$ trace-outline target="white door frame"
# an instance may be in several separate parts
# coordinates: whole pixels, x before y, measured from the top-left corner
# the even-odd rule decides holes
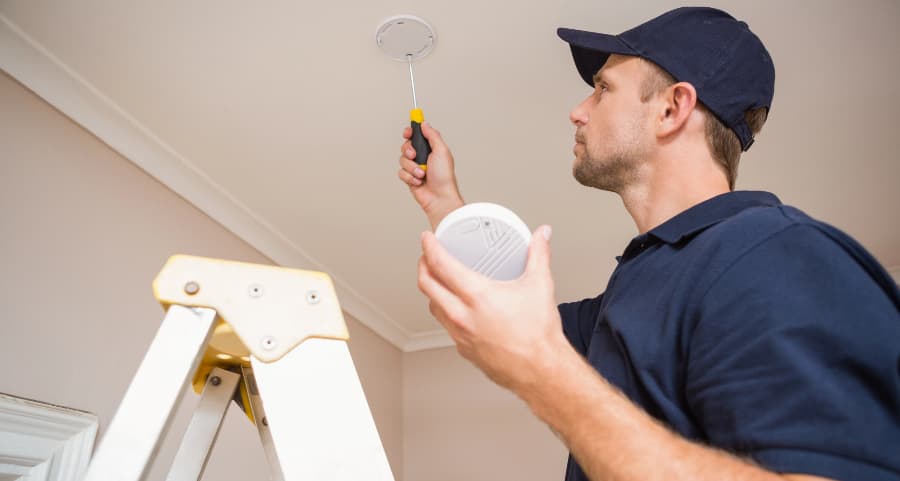
[[[93,414],[0,393],[0,481],[80,481],[84,474],[91,456],[98,427],[98,418]]]

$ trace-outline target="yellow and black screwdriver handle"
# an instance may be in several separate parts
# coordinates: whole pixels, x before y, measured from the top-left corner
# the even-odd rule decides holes
[[[427,171],[427,160],[432,150],[428,141],[424,136],[422,132],[421,125],[424,121],[424,115],[422,109],[416,108],[410,111],[410,116],[412,132],[411,143],[416,153],[415,161],[423,171]]]

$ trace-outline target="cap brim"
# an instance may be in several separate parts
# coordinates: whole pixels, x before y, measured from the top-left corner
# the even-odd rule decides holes
[[[610,54],[616,54],[638,56],[637,52],[624,43],[618,36],[566,28],[558,28],[557,33],[561,39],[569,43],[575,64],[580,75],[589,86],[594,87],[593,77],[606,62]]]

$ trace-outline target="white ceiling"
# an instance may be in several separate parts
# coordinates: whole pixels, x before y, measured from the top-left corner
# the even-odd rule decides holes
[[[115,1],[0,0],[0,14],[7,19],[0,58],[4,70],[280,264],[326,271],[336,279],[345,310],[405,351],[448,343],[414,284],[419,234],[428,225],[395,175],[402,128],[411,103],[406,65],[388,59],[374,45],[374,31],[383,19],[404,12],[428,19],[438,32],[435,50],[416,65],[416,87],[427,119],[441,130],[456,155],[460,184],[467,201],[494,201],[514,209],[532,228],[543,222],[554,225],[553,262],[559,301],[594,296],[603,289],[614,261],[636,230],[616,196],[579,187],[570,174],[573,129],[566,120],[569,109],[590,91],[577,76],[566,45],[554,35],[558,25],[617,33],[680,4],[673,1],[618,2],[575,0],[528,2],[457,0],[327,2],[203,0]],[[895,273],[900,266],[900,169],[896,114],[900,109],[900,3],[893,1],[790,1],[709,1],[746,21],[768,46],[776,64],[776,94],[770,120],[752,151],[744,156],[738,188],[765,189],[854,235]]]

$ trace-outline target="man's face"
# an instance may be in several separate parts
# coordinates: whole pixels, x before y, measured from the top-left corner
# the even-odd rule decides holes
[[[611,55],[606,63],[595,76],[595,91],[570,112],[570,119],[576,127],[574,152],[573,175],[583,185],[616,192],[620,192],[638,177],[640,161],[646,156],[653,144],[651,125],[650,104],[641,101],[641,87],[648,70],[640,58],[627,56]]]

